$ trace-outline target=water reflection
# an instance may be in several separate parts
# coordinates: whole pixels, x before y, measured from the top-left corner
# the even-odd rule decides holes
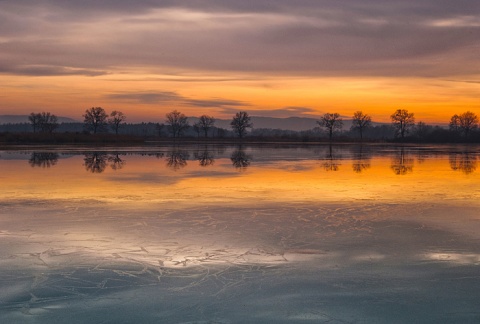
[[[199,165],[203,167],[209,166],[214,164],[215,161],[213,153],[206,145],[202,150],[197,150],[194,154],[195,159],[199,160]]]
[[[329,145],[328,148],[327,152],[324,158],[324,161],[322,165],[325,171],[338,171],[341,164],[340,161],[337,156],[335,151],[333,150],[332,145]]]
[[[408,151],[407,153],[403,147],[396,151],[394,156],[392,159],[391,164],[391,168],[397,176],[398,175],[405,175],[409,173],[413,172],[414,163],[414,159]]]
[[[371,161],[372,155],[370,150],[362,145],[359,146],[354,148],[353,151],[352,164],[352,168],[355,173],[361,173],[371,167]]]
[[[121,169],[125,166],[126,162],[125,160],[120,157],[120,154],[116,153],[108,156],[108,160],[111,164],[110,165],[111,169],[116,171]]]
[[[84,159],[84,165],[87,171],[89,171],[92,173],[102,173],[105,169],[107,165],[107,161],[108,157],[106,153],[98,152],[95,152],[91,153],[86,153]]]
[[[246,153],[244,149],[240,146],[232,153],[230,158],[234,167],[241,170],[245,170],[250,164],[252,159],[252,156]]]
[[[188,165],[187,164],[187,160],[189,159],[190,155],[188,151],[179,148],[175,148],[167,152],[166,157],[167,162],[167,166],[173,170],[176,171],[183,168]]]
[[[36,167],[49,168],[56,165],[58,161],[59,156],[57,153],[43,152],[33,152],[29,160],[29,163],[32,167]]]
[[[461,153],[454,153],[449,155],[449,161],[451,169],[455,171],[461,171],[466,174],[469,174],[474,172],[477,168],[477,156],[471,153],[465,152]]]
[[[281,152],[289,152],[284,159],[291,161],[297,159],[297,154],[306,155],[313,159],[319,155],[321,162],[320,166],[324,171],[345,172],[340,168],[343,160],[352,164],[351,170],[356,174],[360,174],[372,168],[372,159],[385,158],[390,159],[390,169],[397,175],[405,175],[414,172],[414,164],[418,161],[418,168],[423,164],[435,159],[446,157],[447,162],[453,171],[460,171],[467,175],[476,172],[479,160],[478,155],[474,150],[466,151],[458,150],[452,151],[430,151],[424,148],[420,149],[409,147],[388,147],[379,149],[375,146],[361,145],[355,146],[313,145],[311,146],[297,147],[279,146],[275,148]],[[247,151],[246,146],[213,146],[206,145],[194,148],[187,146],[164,147],[158,150],[130,152],[127,154],[135,156],[153,156],[159,159],[165,159],[168,169],[175,171],[188,167],[188,160],[197,161],[200,167],[213,167],[217,159],[229,158],[234,168],[244,170],[250,166],[254,157],[259,157],[256,163],[263,164],[268,163],[268,151],[273,148],[266,149],[253,147]],[[83,165],[86,171],[93,173],[103,173],[108,166],[115,171],[121,170],[126,166],[125,152],[106,151],[78,152],[50,152],[16,153],[17,156],[30,156],[26,160],[31,167],[49,168],[56,167],[60,158],[70,158],[76,155],[83,155]],[[298,170],[306,168],[300,163],[290,163],[288,168]],[[4,155],[4,159],[9,159],[9,154]]]

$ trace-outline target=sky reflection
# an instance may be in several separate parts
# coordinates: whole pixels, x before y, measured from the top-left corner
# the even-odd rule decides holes
[[[4,185],[0,191],[3,199],[20,199],[34,197],[38,199],[89,199],[108,201],[136,200],[140,202],[162,203],[186,201],[193,197],[202,203],[220,202],[237,204],[252,198],[263,201],[339,201],[374,200],[395,202],[452,200],[460,202],[468,197],[474,199],[479,197],[480,183],[477,168],[479,152],[460,148],[430,150],[426,156],[423,148],[406,147],[344,146],[327,146],[318,146],[289,148],[247,147],[227,147],[189,146],[150,148],[136,151],[113,151],[106,149],[102,151],[0,151],[0,163],[4,171],[2,178]]]
[[[246,315],[249,322],[304,322],[331,321],[364,322],[435,322],[436,316],[458,322],[476,318],[478,299],[480,177],[476,167],[478,150],[460,148],[315,146],[305,147],[230,147],[180,146],[176,147],[134,148],[119,151],[106,148],[94,151],[84,149],[1,151],[0,156],[1,175],[0,207],[0,322],[25,322],[34,315],[37,323],[51,323],[53,317],[65,323],[74,309],[82,320],[88,315],[93,323],[99,319],[122,321],[126,315],[142,310],[140,322],[151,323],[163,318],[167,322],[180,322],[183,318],[243,322]],[[236,313],[240,304],[249,312]]]

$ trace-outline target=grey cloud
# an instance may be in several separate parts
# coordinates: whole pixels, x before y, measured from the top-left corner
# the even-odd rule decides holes
[[[105,96],[109,99],[125,101],[131,101],[141,103],[151,104],[154,103],[163,102],[178,101],[183,100],[183,97],[174,92],[164,91],[166,92],[160,91],[155,92],[138,92],[118,93],[112,94]]]
[[[480,80],[476,81],[478,80],[445,80],[451,82],[466,83],[476,84],[480,84]]]
[[[480,2],[468,0],[449,1],[445,0],[401,1],[386,0],[346,1],[315,0],[239,1],[228,0],[144,1],[94,1],[26,0],[21,2],[0,2],[0,61],[12,61],[12,66],[65,66],[87,71],[93,70],[119,72],[124,67],[143,66],[154,74],[183,68],[198,71],[224,71],[248,73],[267,73],[273,75],[355,76],[360,75],[391,76],[439,76],[471,75],[480,69],[476,44],[480,36],[480,27],[474,23],[480,17]],[[10,73],[23,73],[18,69],[12,69]]]
[[[257,109],[253,109],[247,110],[251,115],[258,116],[264,116],[280,118],[287,118],[292,116],[307,117],[319,117],[318,112],[311,108],[307,107],[285,107],[283,108],[273,109],[267,110]],[[234,114],[238,112],[238,108],[221,107],[222,113],[230,115]]]
[[[147,104],[153,104],[163,102],[182,103],[182,104],[196,107],[209,108],[241,107],[250,105],[249,103],[241,101],[218,98],[208,99],[194,99],[183,96],[175,92],[165,91],[150,91],[146,92],[136,92],[116,93],[107,95],[106,98],[116,100],[123,100]]]
[[[34,76],[60,76],[75,75],[94,76],[98,76],[108,74],[106,71],[94,70],[57,66],[34,65],[32,66],[0,66],[0,73],[6,73],[19,75]]]
[[[204,107],[206,108],[211,107],[215,108],[228,107],[239,107],[250,106],[250,104],[246,103],[246,102],[234,100],[230,100],[218,98],[214,98],[214,99],[209,100],[187,99],[183,101],[185,104],[198,107]]]

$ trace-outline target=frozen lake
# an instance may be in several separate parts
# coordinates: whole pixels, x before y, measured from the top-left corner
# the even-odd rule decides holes
[[[11,148],[0,150],[0,323],[378,323],[480,323],[480,146],[327,146],[201,146],[106,148]]]

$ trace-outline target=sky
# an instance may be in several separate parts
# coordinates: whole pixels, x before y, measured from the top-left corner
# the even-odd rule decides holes
[[[130,122],[164,120],[166,113],[176,109],[190,116],[210,115],[219,118],[231,118],[237,111],[244,110],[255,116],[288,117],[318,117],[327,112],[337,112],[349,119],[357,109],[372,116],[373,121],[386,122],[396,109],[406,109],[415,114],[416,120],[431,123],[447,123],[452,115],[470,111],[480,114],[480,0],[361,0],[169,0],[74,0],[0,0],[0,114],[26,114],[43,111],[80,120],[87,108],[101,106],[108,112],[115,110],[123,111]]]

